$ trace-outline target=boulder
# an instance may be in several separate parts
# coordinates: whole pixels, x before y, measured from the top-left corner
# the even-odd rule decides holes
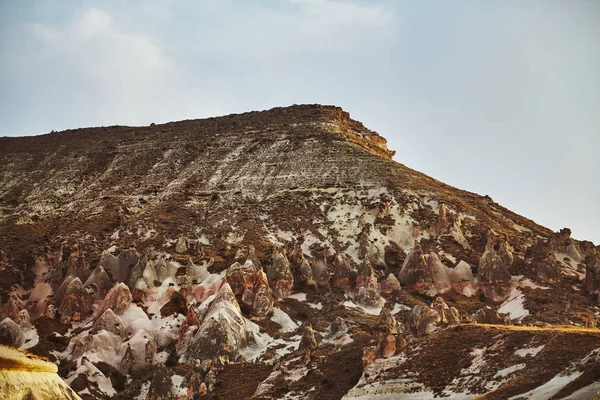
[[[377,307],[381,305],[381,298],[379,290],[379,286],[372,267],[368,259],[365,259],[359,266],[357,271],[355,292],[354,294],[354,298],[358,303],[368,307]]]
[[[399,292],[401,288],[400,282],[398,280],[394,275],[390,273],[387,278],[386,278],[380,282],[380,290],[382,294],[391,294],[395,292]]]
[[[470,296],[475,293],[476,289],[475,282],[475,278],[469,264],[461,260],[454,268],[448,268],[448,275],[452,288],[457,292],[467,296]]]
[[[330,277],[327,265],[326,254],[326,249],[324,249],[320,252],[318,252],[312,265],[313,276],[315,281],[319,287],[324,287],[328,286]]]
[[[102,266],[98,265],[96,268],[84,283],[84,286],[88,292],[96,299],[103,299],[112,286],[112,283],[108,275]]]
[[[415,241],[414,246],[407,256],[399,273],[399,282],[410,291],[432,296],[436,293],[432,272],[424,257],[421,247],[417,241]]]
[[[299,346],[299,350],[311,350],[317,347],[318,345],[315,334],[315,332],[310,324],[304,326],[302,335]]]
[[[346,257],[342,254],[338,254],[335,258],[333,262],[334,273],[333,284],[332,282],[333,287],[341,289],[347,293],[352,293],[351,274],[351,267]]]
[[[123,324],[120,318],[109,308],[100,315],[95,321],[90,332],[94,334],[104,330],[111,332],[120,337],[123,338],[125,337],[125,329]]]
[[[457,309],[453,307],[449,307],[445,302],[442,297],[437,297],[431,305],[432,308],[437,312],[440,317],[440,323],[445,324],[459,324],[461,321],[460,315]]]
[[[24,332],[28,331],[33,328],[29,312],[26,310],[21,310],[17,315],[14,321],[18,324],[22,331]]]
[[[18,347],[22,346],[24,342],[24,338],[22,330],[20,326],[14,321],[8,317],[0,322],[0,344],[13,347]]]
[[[290,295],[294,284],[294,279],[290,264],[287,258],[285,250],[279,251],[276,249],[273,254],[272,263],[267,272],[267,277],[275,297],[280,299]]]
[[[67,324],[73,321],[80,321],[93,312],[93,298],[85,289],[80,279],[77,277],[70,281],[65,290],[63,298],[59,308],[59,313],[61,317],[61,322]]]
[[[301,252],[297,263],[296,272],[297,270],[296,277],[297,277],[296,282],[300,285],[306,288],[314,290],[318,287],[313,275],[313,271],[309,263],[304,256],[305,255]]]
[[[439,314],[431,307],[416,305],[412,310],[408,318],[408,327],[415,336],[424,336],[435,331],[438,328],[436,324],[441,321]]]

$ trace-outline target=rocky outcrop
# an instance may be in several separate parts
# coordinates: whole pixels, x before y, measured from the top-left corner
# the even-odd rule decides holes
[[[68,323],[72,321],[81,321],[88,315],[92,313],[93,297],[87,292],[78,276],[77,278],[71,279],[65,289],[63,298],[59,308],[60,319],[62,323]]]
[[[299,346],[299,350],[311,350],[319,346],[315,334],[314,330],[310,324],[304,326]]]
[[[127,285],[123,283],[119,283],[112,288],[107,294],[103,302],[102,309],[104,311],[108,309],[112,309],[116,314],[122,314],[132,302],[132,295]]]
[[[478,276],[481,289],[488,298],[494,301],[501,301],[508,297],[511,283],[511,276],[509,270],[510,267],[509,260],[512,264],[512,255],[507,249],[503,239],[497,239],[490,229],[488,231],[486,249],[479,262]]]
[[[400,283],[396,277],[392,274],[389,274],[385,279],[380,282],[380,290],[382,294],[391,294],[400,291],[401,287]]]
[[[125,336],[125,329],[121,320],[113,311],[113,310],[109,308],[105,311],[96,319],[90,332],[93,334],[97,333],[103,330],[110,332],[122,338],[126,337]]]
[[[265,318],[272,314],[273,310],[273,298],[271,289],[268,283],[267,277],[264,271],[259,271],[255,284],[255,290],[254,297],[252,301],[252,314],[260,318]],[[244,303],[249,302],[247,299],[243,299]]]
[[[354,298],[358,303],[368,307],[377,307],[381,305],[381,298],[379,290],[379,286],[372,267],[368,259],[365,259],[359,266],[357,270],[356,283]]]
[[[442,297],[437,297],[431,305],[431,306],[437,313],[439,315],[441,324],[460,324],[461,320],[460,314],[456,308],[448,306]]]
[[[475,278],[469,264],[461,260],[454,268],[448,269],[448,275],[452,288],[457,292],[467,296],[474,294],[477,289],[475,285]]]
[[[451,288],[450,280],[448,274],[448,269],[440,260],[436,253],[432,252],[426,257],[427,266],[428,265],[431,271],[433,281],[436,293],[443,293],[447,291]]]
[[[87,279],[84,284],[85,289],[96,299],[103,299],[112,286],[112,282],[102,266],[98,265]]]
[[[402,285],[412,292],[417,292],[422,294],[435,295],[436,292],[434,284],[433,275],[431,269],[425,260],[422,249],[418,242],[415,241],[413,248],[406,258],[398,277]]]
[[[0,322],[0,344],[2,345],[14,347],[20,347],[24,342],[24,338],[22,330],[20,326],[14,321],[8,317]]]
[[[341,289],[347,293],[352,293],[352,286],[351,267],[348,261],[344,255],[338,254],[335,258],[333,262],[334,275],[332,283],[333,287]]]
[[[328,268],[327,266],[326,251],[324,248],[322,251],[318,252],[314,261],[312,265],[313,276],[315,281],[319,287],[324,287],[328,286],[330,278]]]
[[[246,347],[255,343],[255,337],[248,327],[229,284],[225,283],[221,287],[215,298],[211,303],[198,329],[192,337],[189,343],[181,345],[181,356],[187,360],[198,360],[205,371],[209,365],[222,364],[239,360],[242,355],[242,350]]]
[[[416,305],[412,310],[408,318],[408,327],[415,336],[423,336],[431,333],[438,329],[437,324],[442,320],[435,309],[426,306]]]
[[[314,281],[313,271],[308,260],[304,256],[303,252],[300,252],[296,262],[295,271],[295,282],[301,287],[313,290],[317,290],[318,286],[315,280]]]
[[[597,294],[600,290],[600,258],[597,253],[594,252],[586,257],[585,261],[586,267],[585,286],[588,293],[593,294]]]
[[[294,284],[294,278],[289,261],[287,258],[285,250],[279,252],[277,248],[273,254],[271,266],[267,269],[267,276],[274,295],[275,297],[280,299],[290,295]]]

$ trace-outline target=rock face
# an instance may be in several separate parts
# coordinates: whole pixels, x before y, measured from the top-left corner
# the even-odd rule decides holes
[[[409,316],[408,325],[411,331],[417,336],[423,336],[431,333],[437,329],[436,323],[442,322],[440,316],[437,311],[430,307],[425,307],[418,305],[416,305]]]

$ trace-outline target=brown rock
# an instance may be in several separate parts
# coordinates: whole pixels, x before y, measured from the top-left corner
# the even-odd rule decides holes
[[[380,290],[382,294],[391,294],[395,292],[399,292],[401,288],[400,282],[398,280],[394,275],[390,273],[387,278],[380,282]]]
[[[373,269],[367,258],[359,266],[357,271],[355,292],[354,297],[358,303],[368,307],[377,307],[381,305],[381,298],[377,278],[375,277]]]
[[[78,276],[70,281],[66,288],[62,302],[59,308],[62,323],[68,323],[72,321],[79,321],[84,319],[87,315],[92,314],[93,298],[85,289]]]
[[[313,276],[315,281],[319,287],[324,287],[328,286],[330,278],[325,254],[327,249],[323,249],[322,251],[317,253],[316,257],[312,265]]]
[[[267,276],[274,295],[277,298],[281,299],[290,295],[294,284],[294,279],[290,264],[286,256],[285,250],[279,251],[276,249],[273,255],[272,264],[268,269]]]
[[[399,280],[410,292],[417,292],[422,294],[433,295],[436,293],[433,280],[433,275],[430,268],[426,262],[421,248],[418,242],[416,240],[413,248],[406,258],[399,274]]]
[[[132,301],[132,295],[128,287],[123,283],[119,283],[112,288],[107,294],[104,300],[102,310],[112,309],[116,314],[121,314],[128,308]]]
[[[408,319],[408,325],[415,336],[424,336],[436,330],[437,328],[436,324],[441,321],[439,314],[433,308],[419,305],[416,305],[411,312]]]
[[[310,324],[304,326],[301,340],[299,346],[299,350],[305,349],[310,350],[316,348],[318,345],[315,335],[315,332]]]
[[[351,268],[349,263],[346,258],[343,254],[338,254],[334,260],[333,265],[334,271],[333,287],[341,289],[348,293],[352,293],[351,284]]]
[[[269,286],[267,277],[264,271],[260,271],[257,275],[255,286],[255,292],[253,300],[252,310],[252,314],[260,318],[265,318],[272,314],[273,310],[273,298],[270,286]]]

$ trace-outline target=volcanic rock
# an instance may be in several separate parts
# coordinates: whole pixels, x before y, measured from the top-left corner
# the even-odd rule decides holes
[[[396,277],[392,274],[390,273],[387,278],[381,281],[380,286],[380,290],[382,294],[392,294],[392,293],[400,291],[401,287],[400,283]]]
[[[102,266],[98,265],[96,268],[84,283],[84,286],[88,292],[96,299],[103,299],[106,295],[108,291],[113,287],[112,283],[108,275]]]
[[[257,275],[255,286],[255,290],[252,302],[252,314],[260,318],[265,318],[273,313],[273,298],[271,289],[269,285],[267,277],[264,271],[261,270]],[[243,297],[243,302],[245,303],[251,301],[248,299]]]
[[[324,287],[328,286],[330,278],[328,269],[327,264],[326,253],[326,249],[324,249],[317,253],[315,259],[312,264],[312,269],[314,278],[316,282],[319,287]]]
[[[451,288],[450,280],[448,274],[448,269],[440,260],[436,253],[432,252],[426,258],[427,264],[431,270],[434,286],[437,293],[443,293],[447,291]]]
[[[414,335],[419,336],[423,336],[434,332],[437,328],[436,324],[442,320],[437,312],[437,311],[430,307],[418,305],[415,305],[408,318],[408,326]]]
[[[501,244],[502,240],[498,241],[495,237],[491,230],[487,230],[487,240],[486,249],[479,262],[478,276],[482,290],[487,297],[494,301],[501,301],[508,297],[511,280],[511,276],[509,271],[510,265],[506,263],[508,260],[512,261],[512,255],[508,256],[511,253]]]
[[[102,310],[112,309],[116,314],[122,314],[132,302],[132,296],[131,292],[127,286],[123,283],[119,283],[112,288],[107,294],[105,298],[103,303]]]
[[[302,335],[299,346],[299,350],[311,350],[319,346],[316,339],[315,332],[311,325],[308,324],[304,326]]]
[[[255,338],[248,327],[229,284],[225,283],[221,287],[215,298],[211,303],[204,319],[188,345],[182,348],[182,356],[187,360],[198,359],[204,371],[213,363],[224,363],[237,361],[241,356],[241,352],[246,346],[251,345],[255,342]]]
[[[433,276],[431,269],[425,260],[421,247],[416,240],[413,248],[407,256],[399,273],[399,280],[409,291],[421,293],[421,294],[434,295],[436,292],[434,285]]]
[[[90,332],[93,334],[97,333],[102,330],[107,330],[105,331],[111,332],[120,337],[123,338],[125,334],[125,329],[121,320],[113,311],[113,310],[109,308],[105,311],[96,319]]]
[[[356,279],[356,286],[354,296],[355,299],[358,303],[368,307],[377,307],[381,305],[381,298],[379,290],[379,286],[372,267],[367,258],[358,267]]]
[[[267,277],[275,297],[280,299],[290,295],[294,284],[294,279],[289,262],[284,251],[280,251],[276,249],[273,254],[272,263],[267,272]]]
[[[20,347],[24,342],[24,338],[22,330],[20,326],[16,322],[11,319],[7,317],[0,322],[0,344],[13,347]]]
[[[351,267],[346,257],[342,254],[338,254],[335,258],[333,262],[334,273],[333,284],[332,282],[333,287],[341,289],[348,293],[352,293],[351,272]]]
[[[80,279],[76,277],[69,282],[65,290],[63,299],[59,309],[60,318],[62,323],[68,323],[72,321],[79,321],[84,319],[87,315],[92,314],[93,298],[85,289]]]

